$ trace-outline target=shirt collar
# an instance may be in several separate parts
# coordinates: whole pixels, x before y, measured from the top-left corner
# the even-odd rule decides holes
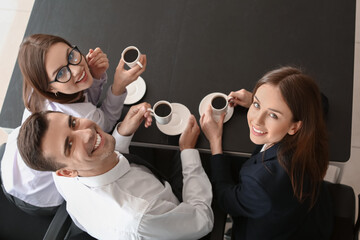
[[[119,162],[112,169],[105,173],[97,176],[87,177],[77,177],[77,180],[86,185],[90,187],[100,187],[111,183],[116,181],[118,179],[124,175],[129,171],[130,171],[130,165],[128,161],[127,161],[125,157],[116,151],[115,152],[119,160]]]
[[[258,151],[253,157],[255,158],[255,162],[261,161],[259,162],[266,161],[267,161],[277,157],[277,152],[280,144],[278,143],[276,144],[262,152],[260,152],[261,148],[262,147],[257,147]]]

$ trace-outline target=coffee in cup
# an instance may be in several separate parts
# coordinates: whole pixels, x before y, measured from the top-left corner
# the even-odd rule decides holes
[[[210,103],[212,108],[213,116],[216,122],[217,121],[218,121],[223,113],[227,113],[228,105],[228,97],[224,94],[220,93],[216,93],[211,99]]]
[[[137,65],[139,65],[142,69],[143,67],[139,60],[141,55],[139,49],[134,46],[130,46],[126,48],[125,48],[122,53],[122,57],[125,63],[131,68],[132,68]]]
[[[222,96],[219,95],[212,98],[211,104],[214,109],[216,109],[220,110],[226,107],[227,105],[227,99],[226,99]]]
[[[155,117],[155,119],[158,123],[163,125],[168,123],[171,121],[172,117],[172,110],[173,112],[172,105],[167,101],[162,100],[155,103],[155,104],[152,109],[150,108],[147,110],[150,111],[151,115]]]

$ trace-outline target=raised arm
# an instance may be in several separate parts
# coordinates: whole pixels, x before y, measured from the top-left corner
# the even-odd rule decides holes
[[[92,86],[88,89],[86,91],[88,95],[88,101],[95,105],[95,107],[98,103],[102,92],[103,86],[106,82],[107,80],[107,76],[106,72],[109,66],[109,61],[106,54],[98,47],[94,50],[89,48],[89,52],[86,56],[86,60],[88,64],[91,73],[94,79]]]
[[[145,121],[145,127],[149,127],[152,122],[152,118],[147,109],[151,107],[148,103],[145,102],[140,104],[132,106],[123,121],[117,125],[113,133],[113,137],[116,139],[115,150],[116,150],[122,153],[129,153],[129,146],[133,135],[136,131],[142,122]]]
[[[199,153],[196,149],[194,149],[200,130],[194,116],[191,114],[187,128],[181,136],[179,140],[179,144],[181,151],[181,157],[183,176],[183,202],[178,205],[163,202],[165,207],[167,203],[168,210],[161,213],[151,212],[146,213],[139,229],[144,239],[198,239],[210,232],[213,228],[214,218],[211,207],[212,197],[212,189],[211,184],[202,166]]]
[[[100,108],[104,112],[105,120],[108,126],[104,126],[104,130],[106,128],[107,131],[109,131],[113,128],[116,123],[120,118],[126,96],[127,96],[126,87],[128,85],[137,79],[139,75],[145,71],[146,67],[146,57],[144,54],[140,59],[143,65],[143,69],[137,66],[129,70],[125,70],[124,65],[124,61],[121,59],[116,69],[114,77],[114,81],[111,87],[108,89],[106,98],[104,100]]]

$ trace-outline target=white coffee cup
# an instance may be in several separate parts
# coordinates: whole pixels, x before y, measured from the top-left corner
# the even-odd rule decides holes
[[[167,124],[171,121],[173,109],[171,104],[168,101],[162,100],[155,103],[152,109],[148,107],[148,111],[150,111],[150,114],[155,117],[155,119],[158,123],[162,125]]]
[[[223,113],[227,113],[228,107],[228,103],[229,99],[227,95],[220,93],[218,93],[213,96],[212,97],[210,102],[213,114],[214,119],[215,121],[219,121],[220,117]]]
[[[139,50],[139,49],[134,46],[130,46],[126,48],[125,48],[121,54],[122,58],[127,65],[131,68],[132,68],[137,65],[139,65],[142,69],[143,67],[143,66],[139,61],[141,54]]]

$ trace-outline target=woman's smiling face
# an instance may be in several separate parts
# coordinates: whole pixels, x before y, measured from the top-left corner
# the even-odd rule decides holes
[[[78,65],[73,65],[69,64],[68,66],[71,72],[70,79],[67,83],[58,82],[54,82],[49,84],[49,91],[56,93],[56,92],[60,92],[66,94],[73,94],[89,88],[93,82],[93,78],[91,74],[84,56],[80,56],[83,57]],[[48,77],[50,82],[55,79],[60,69],[67,65],[69,62],[69,60],[72,56],[71,51],[73,48],[62,42],[53,45],[49,48],[46,54],[45,61],[45,66]]]
[[[293,122],[293,115],[291,111],[282,96],[280,89],[276,86],[268,84],[262,84],[257,90],[254,96],[253,102],[249,108],[247,116],[250,133],[250,138],[253,143],[260,145],[266,144],[270,146],[282,140],[287,134],[294,135],[301,126],[301,121]]]

